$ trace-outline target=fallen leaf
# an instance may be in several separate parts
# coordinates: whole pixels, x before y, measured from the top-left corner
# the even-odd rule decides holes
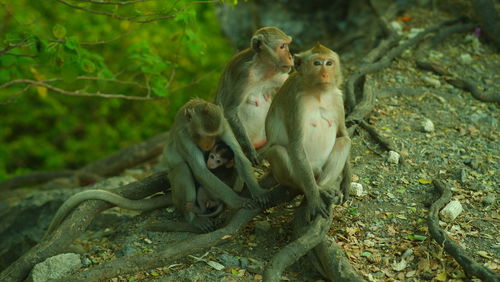
[[[493,258],[492,255],[484,251],[478,251],[477,254],[482,257],[489,259],[492,259]]]
[[[446,281],[447,277],[447,276],[446,272],[442,272],[440,273],[434,278],[438,281]]]
[[[422,179],[424,178],[420,178],[418,179],[419,183],[424,184],[431,184],[432,182],[432,180]]]
[[[224,265],[221,264],[217,262],[213,261],[207,261],[207,264],[213,268],[220,271],[221,270],[223,270],[225,268]]]
[[[393,263],[391,266],[392,269],[396,271],[401,271],[407,267],[407,264],[405,260],[403,258],[401,261],[397,263]]]

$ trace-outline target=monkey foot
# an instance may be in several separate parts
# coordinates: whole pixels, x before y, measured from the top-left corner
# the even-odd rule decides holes
[[[321,188],[320,193],[321,198],[326,205],[329,206],[332,204],[337,204],[342,202],[344,195],[339,190],[333,189],[322,189]]]
[[[192,221],[193,225],[204,233],[208,233],[214,231],[215,229],[215,225],[213,221],[209,218],[205,217],[197,217]]]
[[[306,220],[309,222],[313,221],[314,219],[318,214],[325,218],[329,218],[330,212],[329,205],[326,204],[323,200],[319,199],[318,200],[318,201],[309,202],[307,203],[306,212]]]

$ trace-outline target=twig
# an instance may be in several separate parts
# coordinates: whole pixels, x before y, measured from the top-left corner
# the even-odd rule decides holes
[[[43,81],[38,81],[27,79],[16,79],[18,80],[13,80],[0,85],[0,89],[3,88],[18,84],[29,84],[35,86],[44,87],[57,93],[70,96],[92,97],[109,98],[117,98],[129,100],[158,100],[162,98],[150,98],[142,96],[130,96],[122,94],[95,93],[91,93],[75,91],[70,91],[59,88],[51,85],[47,83],[46,84],[47,80]]]
[[[431,206],[429,213],[427,222],[429,231],[434,240],[440,245],[444,247],[445,251],[451,255],[461,266],[469,277],[474,276],[478,277],[483,281],[492,282],[496,282],[500,281],[500,275],[494,273],[481,265],[465,254],[464,250],[446,235],[439,225],[438,213],[440,209],[444,207],[444,205],[448,203],[451,198],[452,193],[445,183],[439,180],[434,180],[433,183],[440,196]]]
[[[153,0],[138,0],[120,1],[110,1],[88,0],[80,0],[78,1],[92,3],[92,4],[111,5],[126,5],[140,3],[152,1],[155,1]]]
[[[157,13],[145,15],[142,15],[127,17],[122,16],[106,12],[99,11],[90,9],[76,5],[75,5],[64,0],[54,0],[59,2],[72,8],[84,11],[90,13],[94,14],[101,15],[113,18],[113,19],[124,20],[140,23],[147,23],[160,20],[171,19],[176,17],[176,14],[171,14],[165,15],[168,13]],[[152,18],[144,20],[139,20],[140,17],[152,17]],[[161,15],[163,16],[158,16]]]
[[[466,79],[462,78],[443,67],[439,65],[429,62],[419,61],[415,61],[418,67],[425,70],[429,70],[442,76],[448,83],[454,86],[462,89],[471,93],[474,98],[481,101],[486,102],[491,102],[500,103],[500,93],[490,93],[489,95],[483,92],[479,91],[477,87],[470,81]]]

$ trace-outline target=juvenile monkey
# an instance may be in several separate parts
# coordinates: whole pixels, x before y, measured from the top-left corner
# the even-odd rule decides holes
[[[237,176],[234,169],[234,153],[227,145],[222,142],[218,142],[210,151],[207,157],[207,168],[212,171],[212,173],[231,187],[236,184],[236,180]],[[200,186],[197,189],[196,201],[186,203],[186,210],[190,211],[200,216],[207,217],[214,217],[223,211],[223,204],[219,199],[214,199],[206,189]],[[238,190],[233,187],[233,190],[238,191]]]
[[[265,125],[268,142],[263,150],[264,157],[270,162],[271,172],[277,182],[283,185],[297,189],[304,194],[307,202],[306,219],[311,221],[318,213],[327,218],[329,201],[336,192],[339,177],[346,163],[350,149],[351,141],[346,130],[342,94],[339,88],[342,80],[339,57],[335,52],[318,43],[314,48],[295,56],[296,72],[292,74],[278,92],[270,108]]]
[[[267,193],[259,186],[252,170],[251,164],[243,153],[223,115],[222,110],[219,106],[200,99],[191,99],[178,112],[176,116],[168,138],[166,148],[163,155],[167,168],[167,173],[171,184],[173,203],[179,210],[183,211],[188,221],[192,223],[199,229],[206,232],[214,229],[213,222],[208,217],[201,217],[186,209],[186,203],[195,203],[197,195],[197,185],[203,186],[214,199],[218,199],[231,208],[239,208],[251,205],[249,200],[238,195],[225,183],[221,180],[208,169],[203,153],[210,151],[219,140],[227,145],[234,154],[234,164],[237,174],[247,186],[253,198],[263,204],[267,203]]]
[[[215,101],[222,106],[225,115],[237,139],[246,155],[253,164],[258,164],[259,162],[256,150],[262,147],[267,142],[264,127],[265,119],[274,95],[288,77],[293,61],[288,46],[292,42],[292,38],[276,27],[265,27],[256,31],[252,37],[250,47],[240,52],[233,57],[226,66],[220,80]]]

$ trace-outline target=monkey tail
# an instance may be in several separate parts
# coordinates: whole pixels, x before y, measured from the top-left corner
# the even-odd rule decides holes
[[[102,200],[122,208],[133,210],[145,211],[167,206],[172,205],[172,201],[171,197],[164,195],[159,196],[147,199],[137,200],[132,200],[111,192],[104,190],[86,190],[78,193],[68,198],[58,210],[45,234],[43,239],[46,239],[60,224],[72,210],[82,202],[86,200]]]

